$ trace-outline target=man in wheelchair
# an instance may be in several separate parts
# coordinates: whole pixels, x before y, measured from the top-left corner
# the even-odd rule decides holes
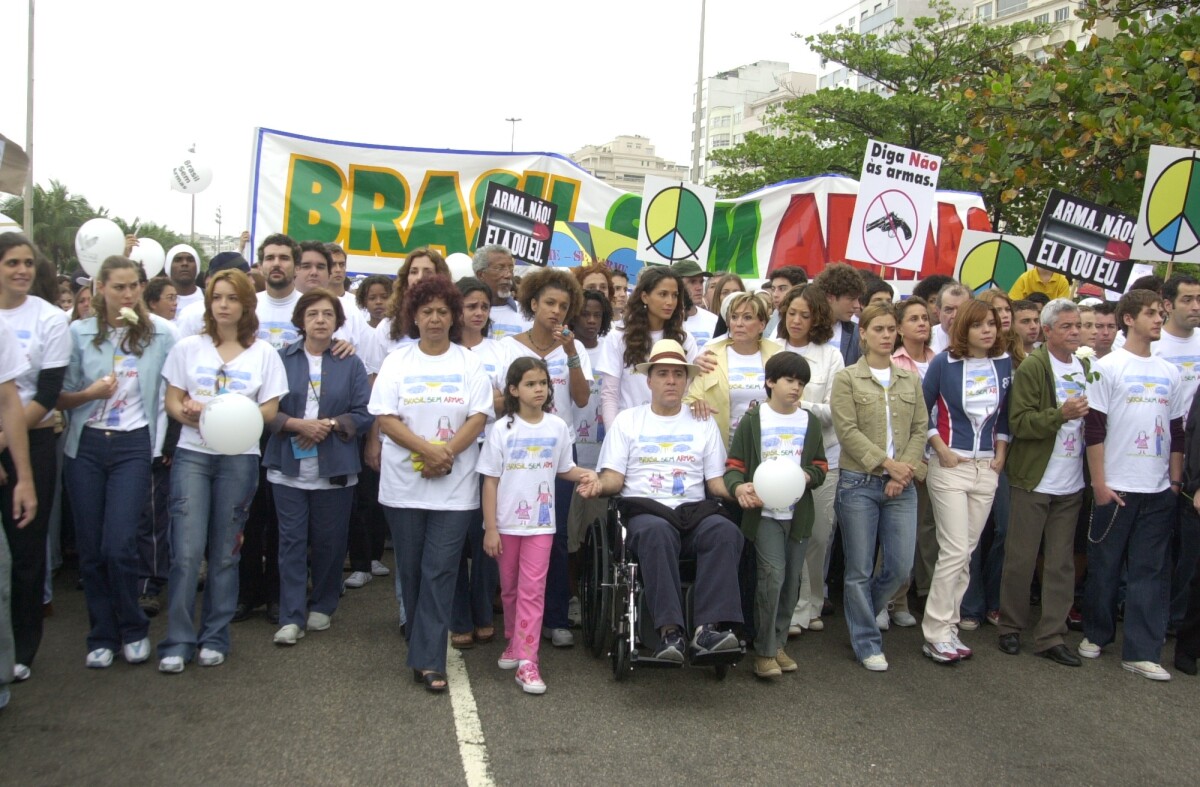
[[[714,419],[696,420],[681,401],[699,367],[689,363],[680,344],[670,339],[655,342],[648,362],[636,365],[635,372],[646,375],[652,403],[622,411],[608,428],[598,461],[600,496],[622,495],[628,546],[637,554],[650,613],[660,635],[660,646],[652,658],[663,661],[684,662],[685,641],[679,565],[680,557],[694,557],[697,564],[694,591],[694,630],[690,644],[692,658],[740,650],[741,642],[726,626],[743,622],[739,591],[738,567],[744,539],[738,527],[723,514],[720,503],[707,497],[731,500],[723,479],[726,452]]]

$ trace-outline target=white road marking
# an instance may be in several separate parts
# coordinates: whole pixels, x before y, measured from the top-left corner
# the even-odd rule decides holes
[[[492,787],[495,783],[491,774],[485,739],[462,654],[454,648],[448,648],[447,661],[447,675],[461,762],[468,787]]]

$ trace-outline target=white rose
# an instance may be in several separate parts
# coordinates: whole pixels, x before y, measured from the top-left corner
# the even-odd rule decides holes
[[[1078,348],[1074,353],[1075,357],[1082,360],[1092,358],[1096,355],[1094,349],[1088,346],[1084,345]]]
[[[139,317],[136,311],[128,307],[122,307],[119,311],[119,317],[125,322],[130,325],[136,325],[139,321]]]

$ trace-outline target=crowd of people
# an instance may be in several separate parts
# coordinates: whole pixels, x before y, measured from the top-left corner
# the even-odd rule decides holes
[[[838,579],[854,658],[868,671],[887,671],[884,631],[921,625],[924,656],[941,665],[973,656],[959,634],[993,624],[1001,652],[1030,652],[1067,667],[1101,657],[1122,628],[1121,666],[1151,680],[1170,680],[1161,653],[1172,635],[1176,669],[1195,676],[1200,652],[1200,441],[1194,436],[1200,355],[1200,281],[1186,275],[1141,278],[1118,300],[1076,297],[1061,275],[1031,269],[1008,291],[973,292],[948,276],[925,276],[906,297],[872,274],[838,262],[811,279],[802,267],[780,267],[754,292],[736,274],[710,275],[693,261],[644,268],[635,281],[601,263],[573,269],[516,267],[507,248],[484,245],[457,282],[437,249],[408,252],[396,276],[349,277],[341,247],[274,234],[262,239],[252,264],[238,252],[219,253],[207,264],[186,244],[168,251],[166,271],[151,279],[126,255],[110,257],[84,286],[58,280],[27,236],[0,233],[0,509],[0,707],[9,700],[9,682],[30,680],[65,543],[76,551],[88,616],[84,664],[96,669],[157,658],[160,673],[220,665],[231,655],[232,624],[265,613],[282,648],[332,626],[344,595],[392,572],[383,560],[392,543],[397,613],[415,683],[444,693],[448,650],[492,643],[502,609],[503,647],[497,661],[527,693],[545,693],[539,646],[571,647],[579,617],[576,576],[583,531],[620,495],[655,627],[652,658],[678,662],[751,644],[754,675],[766,681],[799,668],[786,643],[825,629],[831,578]],[[254,400],[264,423],[263,439],[239,455],[208,445],[200,419],[208,402],[231,392]],[[807,481],[792,505],[766,504],[755,487],[756,470],[776,459],[797,465]],[[692,620],[683,615],[677,563],[682,555],[699,561]],[[166,635],[153,647],[149,619],[166,611]],[[753,555],[754,572],[738,570],[743,554]]]

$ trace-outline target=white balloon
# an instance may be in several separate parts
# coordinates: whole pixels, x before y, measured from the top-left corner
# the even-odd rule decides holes
[[[3,214],[0,214],[0,232],[23,232],[22,227],[19,222]]]
[[[202,192],[211,184],[213,175],[211,167],[194,156],[190,156],[179,164],[172,168],[170,179],[171,188],[182,193],[195,194]]]
[[[123,254],[125,247],[125,234],[115,222],[106,218],[93,218],[84,223],[79,229],[75,238],[75,248],[78,259],[82,268],[91,278],[95,279],[103,261],[110,256]]]
[[[139,238],[138,243],[131,252],[130,257],[133,261],[141,263],[147,278],[153,278],[163,270],[165,262],[165,250],[156,240],[149,238]]]
[[[199,428],[201,436],[206,446],[224,455],[240,455],[258,442],[263,431],[264,423],[258,405],[248,397],[237,393],[221,394],[209,401],[202,411]]]
[[[775,458],[761,463],[756,469],[753,479],[754,490],[768,509],[786,510],[802,497],[806,488],[806,477],[804,471],[793,460],[785,458]]]
[[[470,277],[475,275],[472,265],[472,258],[467,254],[460,252],[456,252],[449,255],[446,259],[446,261],[451,273],[451,279],[456,282],[463,277]]]

